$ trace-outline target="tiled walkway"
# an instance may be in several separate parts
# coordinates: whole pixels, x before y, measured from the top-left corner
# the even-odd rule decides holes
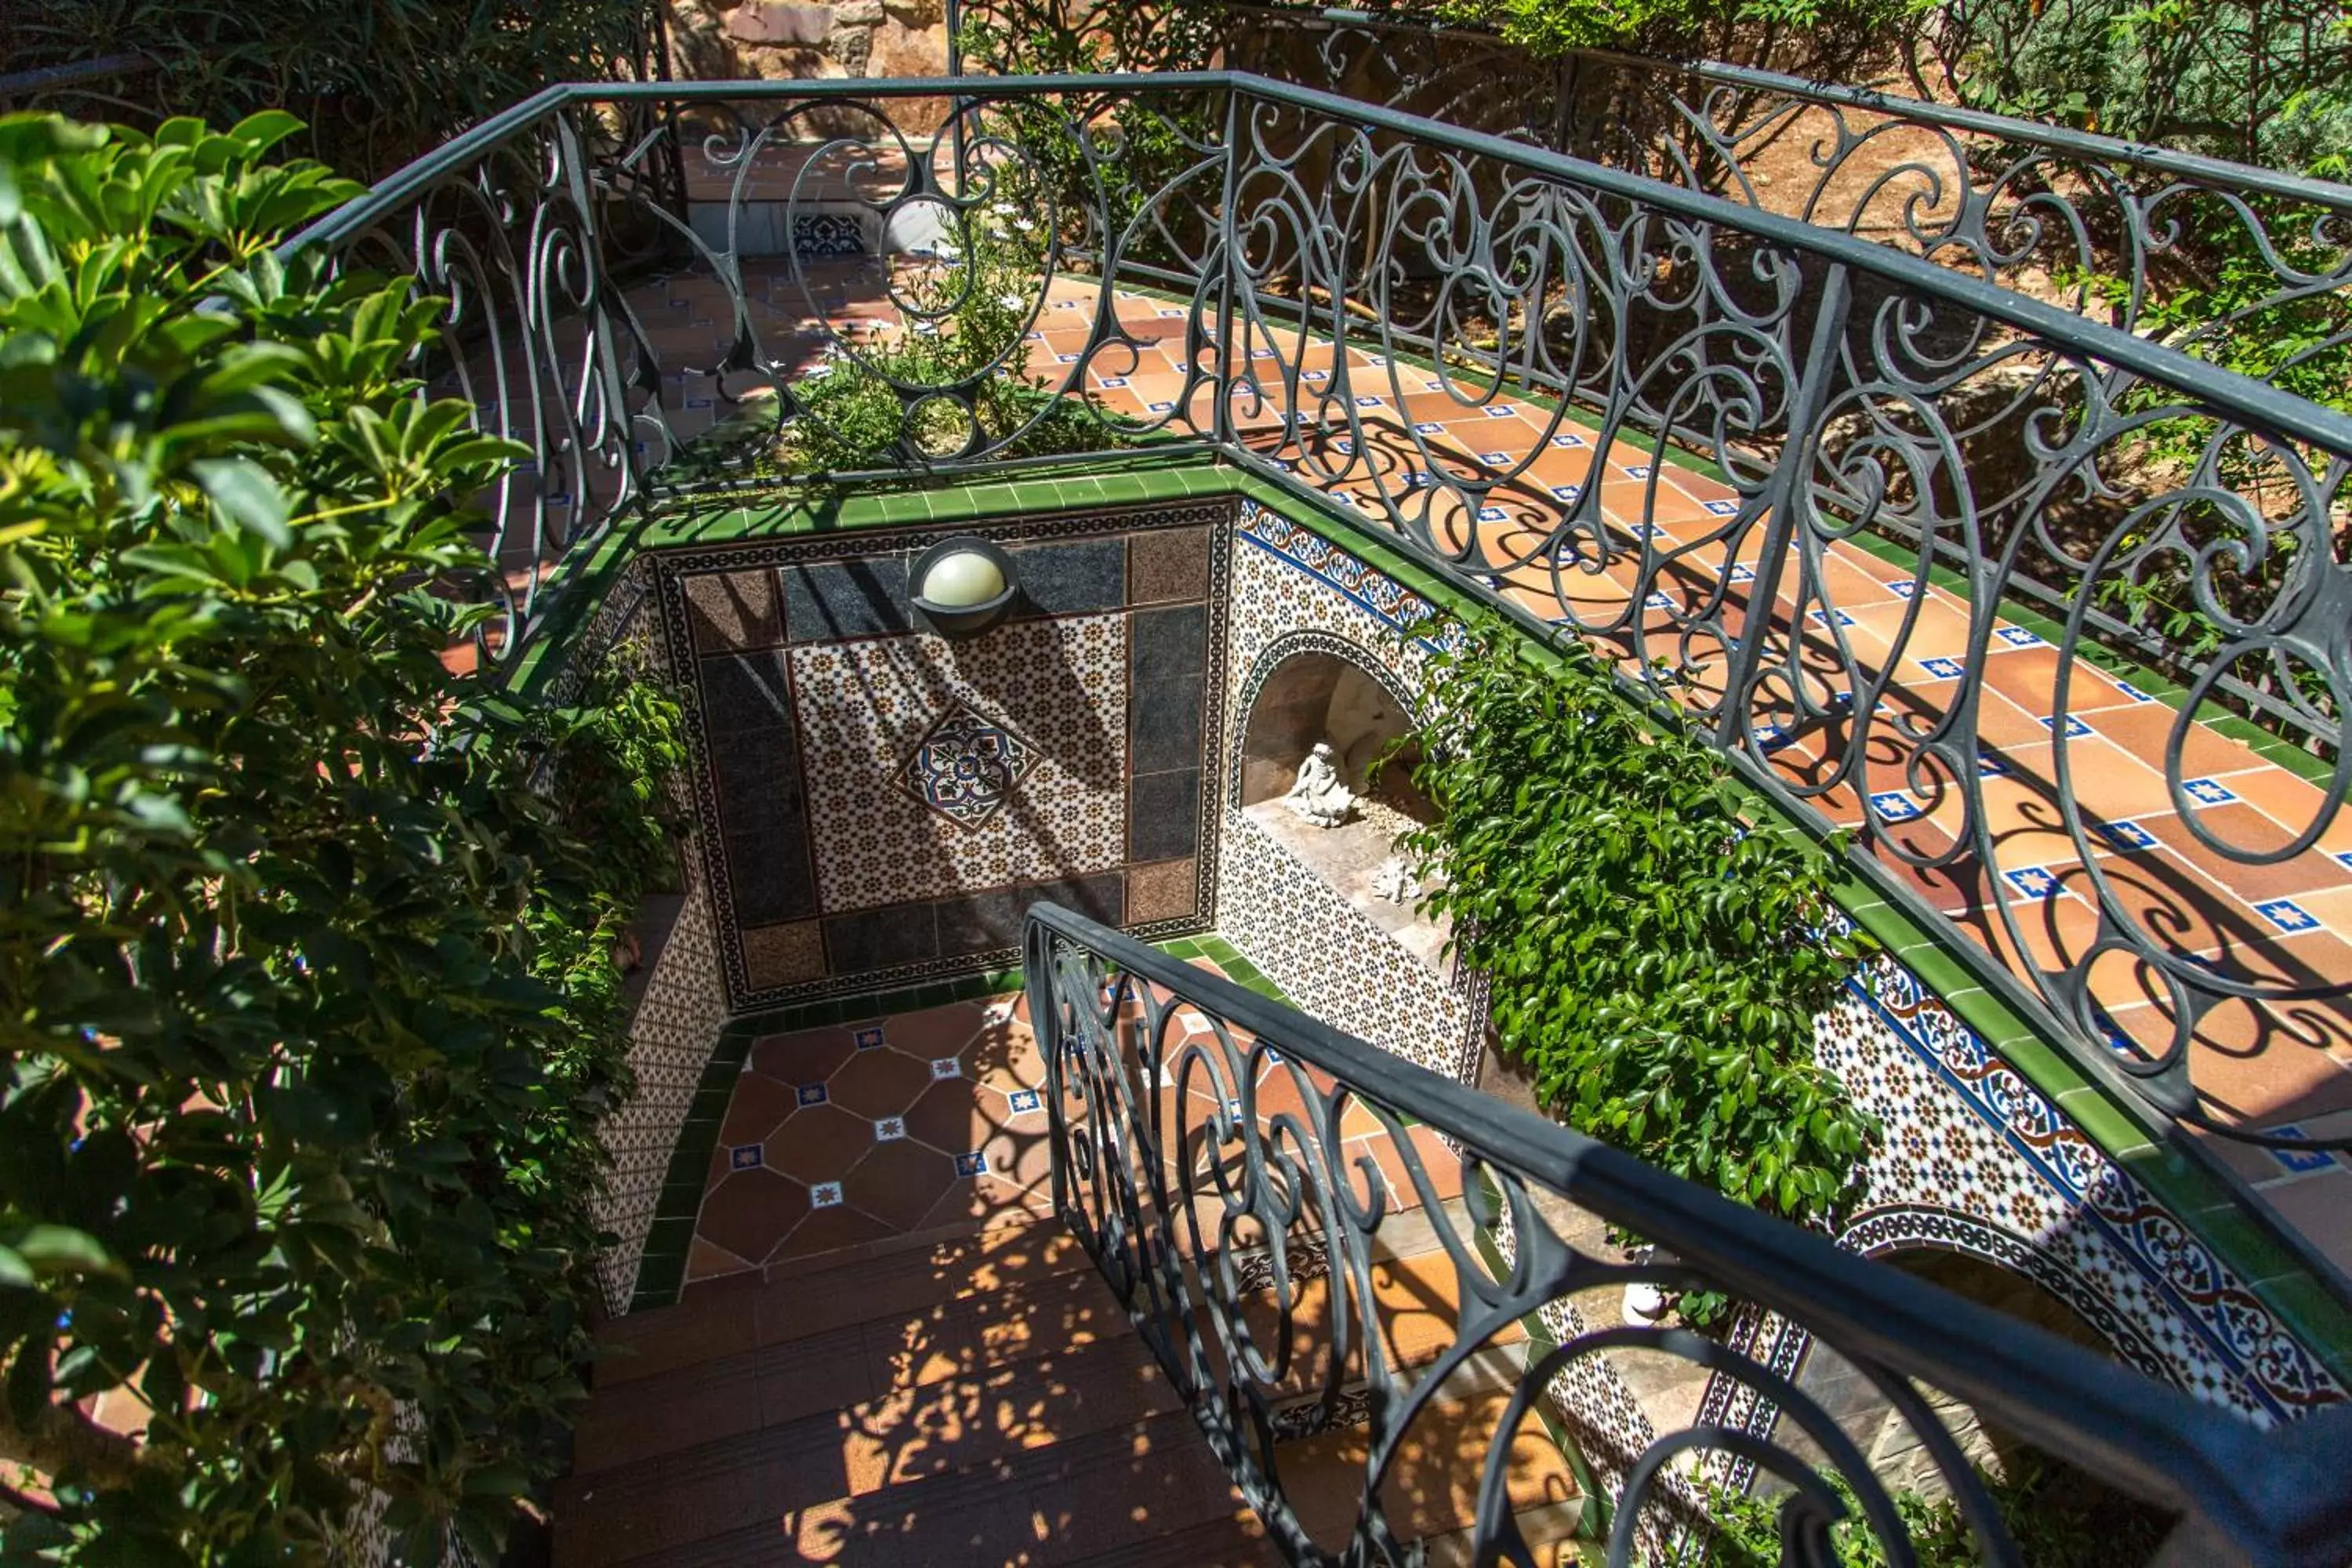
[[[1981,946],[2014,963],[2021,944],[1995,911],[2016,917],[2024,950],[2053,969],[2091,950],[2100,918],[2057,803],[2058,746],[2064,745],[2074,795],[2106,847],[2092,862],[2146,930],[2183,955],[2274,984],[2325,985],[2352,976],[2352,820],[2334,821],[2307,852],[2263,867],[2226,860],[2199,842],[2173,805],[2160,768],[2173,709],[2131,684],[2075,661],[2063,738],[2052,733],[2058,650],[2025,625],[1996,618],[1978,725],[1988,756],[1983,798],[1996,842],[1997,878],[1971,861],[1927,873],[1888,863]],[[1605,571],[1563,579],[1581,616],[1601,621],[1629,604],[1641,568],[1640,529],[1659,550],[1688,552],[1650,587],[1653,626],[1736,567],[1710,540],[1737,505],[1727,484],[1622,445],[1607,451],[1528,400],[1466,401],[1422,368],[1349,350],[1360,443],[1316,435],[1311,450],[1284,443],[1271,408],[1243,421],[1244,437],[1345,505],[1375,470],[1406,472],[1434,461],[1505,472],[1528,465],[1475,520],[1440,514],[1440,529],[1475,529],[1501,590],[1550,618],[1560,614],[1549,565],[1507,565],[1547,535],[1566,489],[1600,486],[1604,518],[1626,552]],[[1961,810],[1951,791],[1908,789],[1887,721],[1937,717],[1950,706],[1977,607],[1849,541],[1827,545],[1822,575],[1852,658],[1865,676],[1894,665],[1862,789],[1845,781],[1814,797],[1819,811],[1840,825],[1861,822],[1866,793],[1891,833],[1918,851],[1949,844]],[[2325,1135],[2352,1128],[2352,1006],[2333,998],[2278,1004],[2229,1003],[2204,1016],[2194,1032],[2189,1058],[2208,1110],[2221,1121]],[[2189,730],[2186,785],[2205,829],[2249,850],[2282,847],[2325,809],[2324,792],[2238,741],[2199,723]],[[820,324],[889,319],[878,262],[817,263],[813,299],[790,281],[785,262],[747,262],[747,288],[762,352],[793,366],[812,363],[824,346]],[[1159,420],[1184,395],[1184,310],[1140,292],[1116,296],[1119,323],[1144,346],[1099,356],[1085,381],[1107,406]],[[2278,1153],[2221,1142],[2227,1159],[2326,1253],[2352,1267],[2352,1168],[2329,1154]],[[633,300],[667,365],[715,363],[731,335],[731,308],[715,280],[685,277],[640,288]],[[2120,1050],[2159,1051],[2173,1032],[2166,1004],[2132,961],[2110,953],[2090,976]],[[1097,290],[1076,279],[1056,285],[1030,348],[1034,369],[1066,377],[1091,339]],[[1792,784],[1816,780],[1844,738],[1837,724],[1786,740],[1770,760]],[[684,435],[717,413],[710,379],[689,375],[672,385]],[[1328,345],[1285,346],[1312,386],[1332,373]],[[984,1144],[976,1129],[969,1147],[926,1144],[943,1160]],[[1808,626],[1807,645],[1829,648],[1824,630]],[[1898,651],[1904,617],[1924,599]]]

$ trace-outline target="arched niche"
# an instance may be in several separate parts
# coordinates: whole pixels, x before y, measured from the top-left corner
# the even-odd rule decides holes
[[[1330,634],[1303,630],[1277,639],[1262,653],[1242,691],[1228,802],[1331,885],[1343,897],[1436,971],[1444,934],[1442,927],[1416,915],[1412,900],[1384,898],[1377,884],[1382,866],[1398,856],[1396,835],[1433,818],[1433,809],[1409,776],[1419,751],[1406,739],[1419,725],[1413,700],[1396,675],[1366,650]],[[1318,827],[1303,822],[1282,803],[1297,779],[1300,763],[1318,742],[1332,745],[1344,784],[1360,798],[1349,818],[1335,827]]]

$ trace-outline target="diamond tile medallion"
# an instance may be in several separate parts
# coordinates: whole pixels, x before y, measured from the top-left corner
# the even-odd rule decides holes
[[[939,715],[899,772],[899,782],[914,797],[958,826],[971,827],[984,822],[999,809],[1037,765],[1038,750],[1001,723],[958,700]]]

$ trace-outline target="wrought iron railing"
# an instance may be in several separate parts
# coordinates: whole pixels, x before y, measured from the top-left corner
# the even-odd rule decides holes
[[[2352,1425],[2342,1406],[2264,1433],[2019,1321],[1969,1302],[1435,1075],[1067,911],[1041,904],[1028,917],[1028,1011],[1045,1065],[1055,1199],[1275,1540],[1295,1563],[1404,1563],[1431,1531],[1475,1536],[1453,1560],[1526,1563],[1560,1524],[1538,1484],[1554,1421],[1617,1500],[1605,1533],[1611,1563],[1702,1560],[1709,1489],[1766,1476],[1780,1489],[1787,1562],[1838,1562],[1827,1532],[1842,1518],[1877,1539],[1888,1563],[1914,1562],[1897,1501],[1847,1429],[1759,1345],[1788,1346],[1790,1324],[1855,1367],[1916,1436],[1988,1563],[2019,1560],[1979,1476],[1930,1403],[1935,1393],[1967,1403],[1980,1419],[2177,1519],[2162,1562],[2338,1564],[2352,1550],[2340,1461]],[[1741,1305],[1729,1332],[1614,1319],[1614,1293],[1637,1283],[1669,1291],[1724,1291]],[[1643,1358],[1686,1369],[1708,1384],[1698,1403],[1650,1400],[1643,1421],[1612,1420],[1612,1363]],[[1430,1468],[1476,1478],[1474,1498],[1433,1498]],[[1639,1263],[1605,1239],[1612,1226],[1659,1249]],[[1306,1496],[1300,1475],[1328,1496],[1336,1461],[1342,1508]]]
[[[2049,940],[2044,903],[1986,895],[1981,918],[2013,968],[1987,961],[1985,980],[2053,1022],[2086,1069],[2135,1094],[2149,1114],[2288,1145],[2302,1134],[2244,1129],[2193,1075],[2190,1035],[2216,1007],[2276,1016],[2352,992],[2352,975],[2296,966],[2232,929],[2214,952],[2183,942],[2179,907],[2151,897],[2092,787],[2074,713],[2118,595],[2156,586],[2194,632],[2164,639],[2189,689],[2161,745],[2162,798],[2221,880],[2316,853],[2352,783],[2338,742],[2352,672],[2348,580],[2331,539],[2352,501],[2352,418],[1885,245],[1516,142],[1250,76],[1202,74],[950,82],[957,109],[936,136],[900,132],[892,107],[940,97],[940,81],[604,85],[554,89],[465,135],[301,237],[353,264],[412,268],[451,300],[452,358],[434,374],[538,458],[492,496],[508,653],[544,620],[554,570],[656,489],[820,479],[769,454],[837,420],[820,375],[859,377],[899,424],[869,469],[936,478],[1024,461],[1042,411],[1061,410],[1120,450],[1174,441],[1320,496],[1529,625],[1565,626],[1614,650],[1638,689],[1690,715],[1758,785],[1799,813],[1853,819],[1864,868],[1928,921],[1915,882],[2038,870],[2070,886],[2090,917],[2070,947]],[[2207,814],[2192,720],[2226,702],[2332,763],[2305,820],[2259,840]],[[1992,659],[2037,637],[2001,617],[2037,593],[2059,617],[2040,730],[2011,735],[1990,717]],[[755,258],[744,235],[795,235],[809,213],[865,225],[866,299],[842,293],[837,263],[789,245]],[[1458,416],[1523,406],[1541,434],[1491,458],[1446,446],[1403,409],[1433,402]],[[1843,542],[1867,533],[1913,542],[1890,572],[1906,613],[1855,625]],[[2094,989],[2095,969],[2137,965],[2162,1028],[2122,1040]],[[1010,419],[992,398],[1029,362],[1027,334],[1066,321],[1086,329]],[[1026,247],[996,326],[968,335],[957,303],[1006,246]],[[1115,416],[1102,387],[1170,343],[1169,395]],[[947,359],[894,356],[869,328],[877,315],[964,345]],[[1710,465],[1725,489],[1702,510],[1669,479],[1684,461]],[[1916,640],[1930,616],[1961,626],[1959,647],[1922,665]],[[2042,778],[2015,764],[2027,742],[2048,744]],[[1583,467],[1538,481],[1538,451]],[[1958,571],[1957,595],[1930,594],[1938,563]],[[1119,305],[1158,289],[1148,323]]]

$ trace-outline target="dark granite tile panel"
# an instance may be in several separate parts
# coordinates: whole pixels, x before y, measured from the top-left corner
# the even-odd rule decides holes
[[[929,960],[940,954],[933,905],[915,904],[831,916],[824,921],[824,937],[833,973],[848,973]]]
[[[1130,674],[1132,686],[1139,689],[1173,677],[1198,676],[1205,671],[1207,658],[1207,612],[1205,606],[1192,605],[1135,612],[1130,620]]]
[[[727,834],[725,845],[735,917],[740,925],[750,926],[802,919],[817,913],[815,884],[804,830],[796,820],[787,829],[770,826]]]
[[[1195,674],[1136,684],[1129,692],[1129,750],[1131,770],[1138,775],[1202,765],[1203,676]]]
[[[703,725],[707,735],[792,724],[784,655],[777,649],[745,654],[719,656],[701,660]]]
[[[794,730],[786,728],[724,731],[710,736],[708,741],[723,820],[729,832],[747,831],[758,824],[775,827],[788,821],[797,825],[804,812]]]
[[[1128,543],[1129,603],[1140,605],[1206,598],[1210,576],[1210,542],[1205,528],[1148,531],[1129,536]]]
[[[1010,552],[1015,579],[1022,591],[1014,615],[1027,617],[1097,613],[1118,609],[1126,603],[1126,541],[1117,538],[1033,546]]]
[[[792,566],[782,570],[788,639],[796,643],[906,632],[910,626],[906,559],[896,556],[876,556],[839,562]]]
[[[1124,923],[1125,887],[1121,874],[1108,874],[994,889],[942,901],[937,907],[940,956],[949,957],[1019,945],[1027,909],[1040,900],[1060,904],[1114,927]]]
[[[1129,859],[1139,861],[1179,858],[1194,855],[1199,847],[1200,769],[1195,768],[1140,775],[1131,780],[1129,789]]]
[[[773,571],[765,568],[743,572],[699,574],[684,579],[684,588],[697,650],[704,654],[770,647],[782,640],[782,616]]]

